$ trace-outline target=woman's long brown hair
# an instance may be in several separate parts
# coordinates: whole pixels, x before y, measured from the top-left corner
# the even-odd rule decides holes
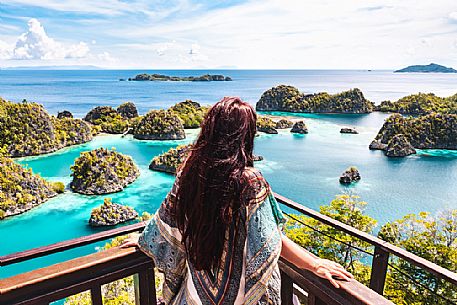
[[[189,259],[197,270],[210,270],[218,265],[221,258],[225,240],[225,233],[232,220],[239,216],[239,211],[242,204],[241,194],[243,190],[243,172],[246,166],[253,166],[253,148],[256,129],[256,114],[252,106],[236,97],[225,97],[208,111],[201,126],[201,131],[186,161],[181,165],[174,213],[177,220],[177,225],[182,234],[182,239],[187,251]]]

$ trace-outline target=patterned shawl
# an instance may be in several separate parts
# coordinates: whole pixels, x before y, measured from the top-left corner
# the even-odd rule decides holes
[[[226,240],[220,264],[218,268],[212,272],[197,271],[187,259],[185,248],[181,241],[181,235],[171,214],[172,209],[176,196],[177,186],[176,182],[154,217],[148,223],[139,240],[140,249],[154,260],[156,266],[165,276],[165,281],[163,287],[163,297],[166,304],[200,304],[204,305],[235,304],[243,304],[247,305],[258,304],[280,304],[280,278],[277,263],[281,250],[281,227],[285,220],[280,208],[274,197],[268,184],[259,171],[253,168],[246,168],[244,175],[247,186],[243,195],[247,202],[246,208],[239,221],[245,225],[235,225],[234,221],[226,233]]]

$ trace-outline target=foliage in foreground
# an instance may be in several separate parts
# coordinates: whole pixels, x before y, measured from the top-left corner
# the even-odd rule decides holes
[[[457,272],[457,210],[446,210],[434,216],[425,212],[407,215],[401,219],[384,225],[379,232],[379,237],[404,249],[439,265],[453,272]],[[457,287],[438,278],[423,270],[416,267],[401,259],[392,258],[390,263],[394,266],[389,270],[385,293],[387,297],[397,304],[450,304],[441,297],[447,298],[455,304],[457,300]],[[414,284],[408,277],[416,279],[423,287]],[[422,288],[427,286],[430,290]],[[436,296],[437,293],[443,297]]]
[[[410,214],[399,220],[387,223],[379,230],[379,237],[410,252],[426,259],[454,272],[457,272],[457,210],[448,210],[433,216],[428,213]],[[368,256],[352,247],[356,247],[364,251],[373,253],[373,247],[366,243],[321,223],[311,218],[300,215],[292,215],[285,227],[286,234],[295,242],[321,257],[337,261],[354,274],[357,280],[368,285],[371,271]],[[396,304],[409,304],[415,305],[426,304],[451,304],[457,302],[457,288],[451,284],[439,279],[427,272],[411,265],[403,260],[391,256],[384,293],[384,295]],[[374,219],[364,214],[364,207],[367,203],[359,201],[357,197],[346,195],[339,195],[329,205],[320,207],[321,213],[354,227],[364,232],[372,234],[376,224]]]

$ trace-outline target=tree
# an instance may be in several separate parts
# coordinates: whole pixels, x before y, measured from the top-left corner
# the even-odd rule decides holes
[[[457,210],[446,210],[434,216],[424,212],[404,216],[402,219],[385,224],[378,233],[379,237],[404,249],[454,272],[457,272]],[[389,270],[384,295],[397,304],[452,304],[457,302],[457,287],[438,278],[426,271],[414,266],[402,259],[394,257],[389,260],[392,266]]]
[[[288,237],[295,242],[320,257],[336,261],[353,273],[357,280],[367,285],[369,281],[370,270],[369,266],[363,263],[367,258],[363,251],[368,251],[372,248],[371,245],[312,218],[301,215],[292,215],[286,224],[285,228],[285,232]],[[344,194],[346,195],[339,195],[327,205],[320,207],[320,212],[325,215],[342,222],[366,233],[372,233],[377,221],[369,216],[364,214],[364,209],[367,203],[359,200],[358,196]],[[364,250],[362,251],[356,249],[356,248]]]

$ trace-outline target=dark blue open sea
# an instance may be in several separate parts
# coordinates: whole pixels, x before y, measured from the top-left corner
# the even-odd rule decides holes
[[[369,150],[368,146],[386,118],[385,114],[373,113],[365,115],[332,115],[302,114],[309,130],[308,135],[293,135],[283,130],[277,135],[262,135],[256,139],[255,153],[265,156],[265,160],[257,164],[275,191],[314,209],[331,201],[335,195],[348,192],[358,195],[368,203],[366,212],[378,220],[380,225],[408,214],[423,211],[437,212],[447,208],[457,208],[457,151],[419,151],[417,155],[393,160],[384,156],[382,152]],[[408,94],[420,92],[432,92],[446,97],[457,92],[457,74],[395,74],[390,71],[357,71],[245,70],[203,71],[199,70],[145,71],[120,70],[62,71],[0,70],[0,97],[14,101],[25,99],[42,103],[51,114],[66,109],[81,117],[96,105],[118,105],[123,101],[134,101],[142,114],[150,109],[165,108],[188,98],[203,104],[212,104],[226,96],[238,96],[254,104],[265,90],[279,84],[291,84],[308,93],[322,91],[334,93],[356,87],[360,88],[367,98],[377,103],[387,99],[395,100]],[[70,182],[70,167],[80,152],[100,147],[115,148],[120,152],[131,155],[141,170],[140,178],[122,192],[110,195],[113,201],[132,206],[140,213],[144,211],[154,212],[173,183],[173,176],[148,170],[148,164],[153,157],[179,144],[193,140],[196,130],[189,132],[187,139],[182,141],[137,141],[130,137],[100,136],[91,142],[44,156],[18,159],[17,162],[30,167],[48,180]],[[0,255],[7,254],[97,232],[87,224],[91,209],[102,203],[105,196],[84,196],[67,192],[26,213],[0,222]],[[232,77],[234,82],[120,82],[118,78],[127,78],[143,72],[155,72],[179,76],[221,73]],[[92,245],[0,269],[0,278],[95,251]],[[360,169],[362,180],[355,185],[345,188],[339,184],[338,177],[347,167],[355,165]],[[342,126],[357,127],[359,135],[343,135],[338,132]]]

